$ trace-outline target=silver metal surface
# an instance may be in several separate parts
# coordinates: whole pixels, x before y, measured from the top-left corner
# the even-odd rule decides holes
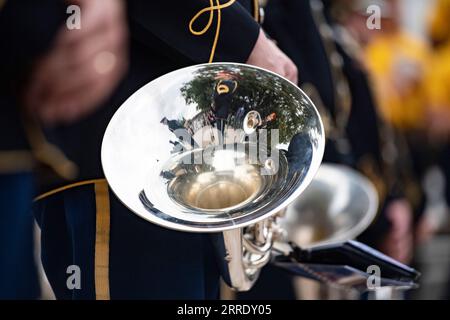
[[[284,217],[279,220],[280,226],[286,230],[288,239],[301,247],[308,247],[354,239],[366,229],[372,222],[376,215],[378,207],[378,198],[376,190],[372,183],[365,177],[356,171],[346,166],[333,164],[322,164],[312,182],[296,200],[287,207]]]
[[[104,136],[101,154],[104,172],[110,186],[119,199],[132,211],[146,220],[171,229],[193,232],[214,232],[236,229],[260,222],[274,215],[299,196],[312,180],[321,162],[325,145],[323,125],[316,109],[308,97],[296,86],[287,80],[269,71],[246,65],[230,63],[218,63],[188,67],[169,73],[151,82],[132,95],[119,109],[110,122]],[[263,247],[261,229],[250,240]],[[247,243],[245,250],[257,250]]]

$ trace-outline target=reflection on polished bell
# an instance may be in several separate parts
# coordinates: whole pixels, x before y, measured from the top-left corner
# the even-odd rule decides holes
[[[333,164],[322,164],[313,181],[303,193],[292,203],[287,208],[285,214],[280,223],[287,233],[288,240],[303,248],[331,243],[341,242],[353,239],[362,233],[372,222],[376,216],[378,205],[378,198],[376,190],[372,183],[365,177],[356,171],[346,166]]]
[[[227,63],[217,63],[184,68],[165,75],[151,82],[132,95],[119,109],[110,122],[105,134],[102,147],[102,165],[109,184],[119,199],[135,213],[151,222],[180,231],[201,232],[215,232],[244,227],[265,219],[277,213],[298,196],[312,180],[321,162],[324,149],[324,131],[318,112],[309,99],[299,88],[287,80],[271,72],[247,65]]]
[[[105,132],[101,154],[104,173],[113,191],[129,209],[144,219],[167,228],[190,232],[223,232],[212,235],[220,260],[223,279],[235,290],[249,290],[255,282],[261,269],[270,259],[273,242],[276,237],[275,216],[300,195],[312,180],[322,161],[325,141],[323,127],[319,114],[309,98],[293,83],[269,71],[247,65],[227,63],[215,63],[184,68],[165,75],[144,86],[129,98],[114,115]]]

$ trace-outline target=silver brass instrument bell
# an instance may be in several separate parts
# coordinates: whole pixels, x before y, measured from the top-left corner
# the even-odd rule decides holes
[[[358,236],[372,223],[376,216],[378,208],[378,194],[373,184],[364,176],[358,172],[346,166],[336,164],[322,163],[314,179],[305,191],[287,207],[284,215],[280,220],[279,224],[286,231],[288,240],[303,248],[341,242],[354,239]]]
[[[276,223],[276,216],[301,194],[314,178],[322,160],[325,142],[324,131],[320,116],[311,101],[296,85],[269,71],[247,65],[230,63],[215,63],[188,67],[169,73],[147,84],[130,97],[117,111],[110,122],[104,136],[101,154],[104,173],[112,190],[129,209],[144,219],[164,227],[181,231],[214,233],[219,254],[224,261],[223,276],[228,285],[237,290],[249,290],[258,276],[260,268],[269,261],[272,246],[280,233]]]

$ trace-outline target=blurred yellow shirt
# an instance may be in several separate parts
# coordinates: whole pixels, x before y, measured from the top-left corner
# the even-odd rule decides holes
[[[381,33],[372,40],[365,49],[365,62],[373,85],[379,108],[379,111],[383,118],[397,128],[404,129],[420,128],[424,123],[425,110],[427,103],[427,91],[425,82],[427,77],[429,65],[430,53],[426,43],[402,31],[386,34]]]

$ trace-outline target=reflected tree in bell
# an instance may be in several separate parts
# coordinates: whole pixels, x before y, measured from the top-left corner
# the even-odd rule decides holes
[[[237,81],[238,85],[232,99],[232,104],[229,109],[230,115],[235,115],[240,108],[244,107],[247,112],[251,110],[257,110],[263,119],[273,119],[264,123],[264,127],[270,131],[270,129],[279,129],[279,133],[280,143],[290,143],[289,138],[302,131],[306,124],[307,119],[313,119],[305,107],[307,103],[306,98],[298,95],[294,88],[287,82],[274,75],[259,71],[258,69],[246,69],[244,70],[239,67],[223,66],[217,66],[211,65],[197,70],[192,80],[184,84],[181,89],[181,93],[187,104],[195,104],[200,111],[207,112],[214,109],[214,91],[217,83],[224,75],[228,76]]]

